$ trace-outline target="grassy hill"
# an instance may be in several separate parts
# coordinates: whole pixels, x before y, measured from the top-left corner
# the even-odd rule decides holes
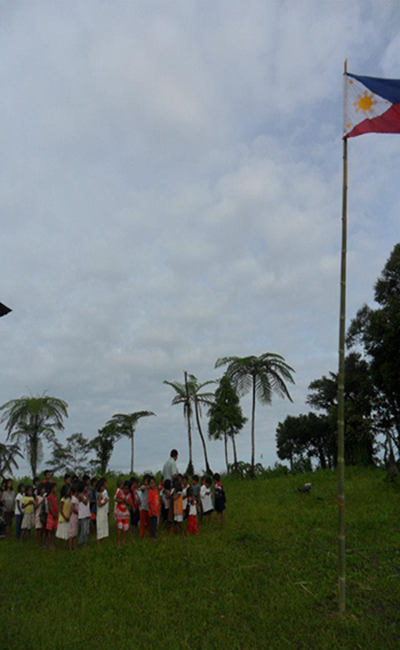
[[[322,649],[398,649],[400,645],[400,537],[399,532],[400,492],[387,482],[381,470],[352,469],[347,471],[347,548],[348,614],[344,617],[337,616],[337,519],[336,474],[320,471],[310,476],[273,478],[251,481],[225,481],[227,500],[227,526],[222,530],[215,522],[208,528],[202,527],[197,538],[182,538],[160,535],[160,544],[134,539],[119,552],[116,548],[115,522],[111,521],[111,538],[99,549],[94,538],[86,550],[52,551],[35,548],[32,542],[20,544],[13,539],[0,544],[0,595],[2,606],[0,621],[0,647],[4,650],[61,650],[73,647],[84,650],[181,649],[226,649],[233,650],[305,648]],[[314,486],[311,494],[298,494],[297,486],[310,479]]]

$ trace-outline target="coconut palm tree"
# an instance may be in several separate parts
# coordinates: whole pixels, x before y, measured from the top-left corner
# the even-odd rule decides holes
[[[183,410],[184,418],[187,422],[188,432],[189,462],[188,461],[187,474],[193,475],[194,472],[192,450],[192,444],[191,423],[193,415],[192,403],[190,395],[186,370],[184,373],[184,382],[183,384],[177,381],[172,381],[172,382],[165,380],[163,383],[172,387],[176,391],[176,395],[172,401],[172,405],[183,404]]]
[[[31,467],[32,475],[36,475],[38,466],[43,459],[43,438],[49,441],[53,441],[55,437],[55,431],[64,429],[63,418],[68,416],[68,404],[63,400],[44,394],[36,397],[24,396],[18,399],[11,400],[0,407],[4,412],[0,422],[6,422],[5,428],[8,434],[7,438],[17,443],[21,442],[25,443],[26,456]]]
[[[202,406],[212,404],[214,397],[214,393],[208,391],[202,392],[205,386],[216,383],[212,380],[200,383],[194,375],[190,375],[185,371],[184,375],[185,379],[184,385],[177,381],[172,382],[164,381],[164,383],[172,387],[176,392],[176,396],[172,399],[172,404],[183,404],[184,410],[184,416],[188,423],[189,457],[188,473],[193,473],[192,451],[191,430],[191,420],[194,414],[196,419],[197,427],[201,440],[203,448],[206,470],[209,475],[212,472],[209,464],[206,444],[201,425],[202,410]]]
[[[295,383],[292,374],[295,370],[287,364],[282,356],[272,353],[266,353],[259,356],[249,356],[244,358],[233,356],[218,359],[215,365],[216,368],[227,365],[226,373],[240,396],[244,396],[251,391],[252,397],[251,440],[251,472],[254,476],[255,458],[255,416],[256,400],[265,405],[271,403],[274,392],[282,398],[286,397],[293,402],[285,382]]]
[[[133,474],[134,468],[134,438],[137,424],[139,419],[144,417],[157,415],[151,411],[141,411],[128,414],[116,414],[111,418],[110,423],[114,422],[116,425],[116,430],[119,435],[128,437],[131,442],[131,456],[130,473]]]

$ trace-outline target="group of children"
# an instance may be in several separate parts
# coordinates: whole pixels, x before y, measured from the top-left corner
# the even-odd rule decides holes
[[[10,530],[15,517],[15,532],[17,539],[23,539],[34,531],[36,542],[54,548],[55,537],[65,541],[67,548],[72,549],[78,543],[83,546],[87,544],[91,530],[96,532],[98,543],[109,536],[109,500],[106,478],[97,479],[84,475],[81,480],[68,474],[64,475],[64,483],[60,491],[60,501],[57,497],[57,484],[51,480],[51,473],[46,470],[43,482],[36,476],[32,485],[19,484],[15,497],[12,478],[3,480],[0,490],[0,537],[4,538]],[[146,535],[156,542],[158,529],[161,524],[168,531],[178,534],[184,533],[184,522],[188,521],[185,530],[187,535],[198,534],[198,520],[207,523],[215,509],[219,521],[223,524],[226,498],[219,474],[214,474],[213,479],[205,476],[201,481],[195,474],[190,484],[188,476],[179,474],[171,480],[166,479],[157,486],[154,476],[145,474],[140,484],[136,476],[128,480],[118,480],[114,501],[114,516],[117,527],[117,548],[126,543],[128,531],[139,527],[139,533],[142,540]],[[214,504],[212,486],[214,486]]]

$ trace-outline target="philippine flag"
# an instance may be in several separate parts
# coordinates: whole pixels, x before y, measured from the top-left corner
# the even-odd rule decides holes
[[[345,78],[344,137],[345,138],[355,137],[367,133],[400,133],[400,80],[375,78],[375,77],[360,76],[346,73]]]

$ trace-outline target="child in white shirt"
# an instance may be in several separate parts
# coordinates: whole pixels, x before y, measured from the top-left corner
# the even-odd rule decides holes
[[[211,486],[212,483],[210,478],[208,476],[205,481],[200,490],[200,496],[201,500],[203,517],[205,521],[209,520],[213,511],[212,493]]]

